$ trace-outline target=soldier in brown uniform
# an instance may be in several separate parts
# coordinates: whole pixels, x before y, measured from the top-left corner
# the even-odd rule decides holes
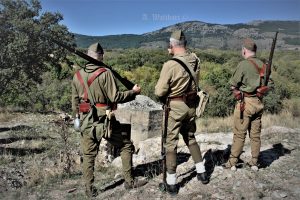
[[[196,130],[195,117],[195,112],[197,98],[196,91],[198,86],[191,78],[188,72],[176,61],[171,59],[164,64],[158,81],[155,88],[155,93],[170,109],[168,119],[168,129],[166,141],[166,161],[167,175],[166,179],[167,185],[167,191],[172,194],[176,194],[178,190],[176,186],[176,170],[177,166],[176,162],[177,150],[177,146],[180,132],[184,140],[189,149],[196,166],[198,180],[205,184],[208,183],[208,178],[205,169],[204,164],[199,146],[195,138],[194,134]],[[179,59],[187,66],[197,82],[198,83],[200,67],[199,58],[193,53],[188,53],[186,49],[186,41],[184,33],[180,30],[172,33],[170,40],[170,43],[168,51],[175,58]]]
[[[134,148],[132,143],[130,140],[130,125],[121,124],[113,117],[112,112],[116,103],[121,103],[130,101],[134,99],[136,95],[140,93],[141,89],[137,84],[130,90],[122,92],[118,90],[115,78],[109,69],[89,63],[82,69],[77,72],[74,76],[72,86],[72,107],[74,112],[80,115],[81,127],[81,143],[83,155],[83,173],[86,189],[86,194],[90,197],[95,196],[98,194],[96,189],[93,184],[94,182],[94,171],[95,159],[98,153],[98,151],[102,136],[113,145],[121,149],[121,155],[123,171],[125,181],[124,185],[126,189],[129,189],[141,186],[146,184],[146,181],[134,179],[132,175],[132,153]],[[103,59],[103,50],[100,44],[97,43],[90,46],[88,50],[88,55],[100,61]],[[83,109],[87,102],[93,106],[90,111]],[[108,122],[108,116],[112,116],[109,124]],[[109,132],[111,134],[105,134]]]
[[[244,111],[241,112],[241,105],[242,101],[240,99],[237,103],[234,110],[233,143],[231,149],[231,153],[230,157],[228,161],[224,166],[226,168],[231,168],[232,170],[236,170],[236,166],[239,157],[242,152],[247,132],[248,130],[251,143],[251,150],[252,158],[249,164],[253,170],[258,171],[258,158],[260,150],[261,142],[260,138],[261,130],[261,119],[263,112],[264,105],[261,98],[256,97],[257,88],[261,86],[261,80],[259,72],[262,67],[264,63],[256,57],[256,53],[257,47],[252,39],[247,38],[243,42],[242,51],[242,55],[245,60],[241,61],[238,65],[230,81],[232,91],[240,91],[244,96],[244,106],[242,104],[242,111],[244,107]]]

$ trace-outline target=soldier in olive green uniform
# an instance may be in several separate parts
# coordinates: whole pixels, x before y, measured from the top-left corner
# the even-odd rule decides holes
[[[113,145],[121,149],[121,156],[125,183],[124,185],[126,189],[130,189],[136,187],[146,184],[146,181],[139,181],[132,176],[132,153],[134,148],[132,143],[130,140],[130,125],[120,124],[117,120],[111,121],[111,127],[107,127],[108,114],[111,114],[111,111],[114,104],[126,102],[133,100],[138,93],[139,95],[141,88],[137,85],[135,85],[132,90],[121,92],[118,89],[115,78],[110,70],[106,69],[95,78],[87,88],[88,81],[101,66],[97,66],[89,63],[85,67],[79,71],[81,78],[79,78],[77,72],[74,76],[72,86],[72,107],[74,112],[80,115],[81,125],[81,143],[83,155],[83,173],[86,189],[86,194],[91,197],[97,195],[97,191],[94,186],[94,166],[96,157],[99,149],[99,146],[102,136]],[[102,61],[103,57],[103,50],[99,43],[97,43],[90,46],[88,50],[88,55],[98,60]],[[94,102],[93,112],[81,112],[79,108],[81,104],[85,101],[85,95],[88,94],[88,102]],[[104,135],[111,129],[111,135]]]
[[[163,65],[159,80],[158,81],[155,88],[155,93],[162,101],[166,100],[168,101],[162,103],[167,103],[170,108],[168,120],[168,129],[165,147],[166,147],[166,161],[167,175],[166,179],[167,185],[167,191],[172,194],[176,194],[178,191],[176,185],[176,170],[177,166],[176,162],[177,146],[180,132],[184,140],[189,149],[196,166],[198,180],[201,180],[204,184],[208,183],[208,178],[205,169],[200,149],[194,135],[196,130],[195,117],[195,112],[196,105],[195,101],[197,101],[196,93],[198,85],[192,80],[189,74],[177,61],[169,60]],[[183,32],[179,30],[172,33],[170,40],[169,52],[173,57],[178,59],[185,63],[188,67],[194,78],[198,83],[200,67],[199,58],[193,53],[188,53],[186,50],[186,40]]]
[[[244,95],[244,101],[245,105],[244,110],[241,118],[240,104],[243,103],[239,100],[237,103],[234,111],[233,142],[231,149],[231,153],[230,157],[228,161],[225,165],[225,168],[231,168],[232,170],[236,170],[236,166],[239,157],[242,152],[244,144],[247,131],[249,131],[249,135],[251,142],[251,150],[252,158],[249,164],[253,170],[257,171],[258,158],[260,150],[261,142],[260,136],[261,132],[261,120],[264,106],[261,99],[256,96],[256,92],[257,88],[261,86],[261,80],[260,76],[259,71],[263,66],[264,63],[256,57],[256,51],[257,47],[255,43],[250,39],[248,38],[243,41],[242,56],[246,59],[239,63],[230,81],[233,90],[237,90],[241,91]]]

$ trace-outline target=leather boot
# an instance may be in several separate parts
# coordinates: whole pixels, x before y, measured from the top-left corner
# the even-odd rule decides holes
[[[176,195],[178,193],[178,189],[176,185],[172,185],[166,184],[167,188],[166,186],[166,191],[171,195]]]
[[[89,197],[90,198],[95,197],[99,194],[98,193],[97,189],[93,186],[88,186],[87,188],[86,186],[86,191],[85,192],[88,198]]]
[[[203,183],[201,184],[207,184],[209,181],[208,176],[206,172],[202,172],[204,173],[197,173],[197,179]]]
[[[227,163],[220,165],[225,169],[231,169],[232,171],[236,171],[237,169],[235,165],[233,165],[228,161]]]
[[[124,185],[125,189],[129,190],[135,188],[137,188],[143,186],[149,182],[146,180],[133,179],[135,180],[131,182],[125,182]]]

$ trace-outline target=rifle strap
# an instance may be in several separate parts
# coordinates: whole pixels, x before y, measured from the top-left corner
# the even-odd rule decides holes
[[[259,74],[260,78],[260,87],[262,85],[263,81],[264,73],[265,69],[265,65],[262,66],[262,68],[258,68],[260,67],[256,64],[258,63],[256,63],[251,59],[248,60],[253,64],[253,65],[256,69]]]
[[[260,69],[258,65],[251,59],[248,59],[253,65],[256,69],[259,74],[260,74]]]
[[[265,65],[263,65],[262,68],[260,68],[259,67],[255,61],[251,59],[248,59],[253,65],[256,69],[260,76],[260,78],[261,80],[264,75],[265,67]]]
[[[101,74],[106,71],[108,71],[104,68],[101,68],[97,69],[89,79],[88,78],[87,84],[87,88],[85,87],[86,84],[85,83],[80,73],[80,71],[78,71],[77,70],[76,75],[81,85],[83,86],[84,90],[84,101],[87,102],[88,98],[88,93],[87,89],[88,87],[89,90],[89,87],[96,78]]]
[[[88,83],[88,86],[90,86],[95,79],[102,73],[106,71],[108,71],[104,68],[101,68],[97,69],[89,79],[87,83]]]
[[[85,86],[83,79],[80,73],[80,71],[77,71],[76,74],[77,78],[83,87],[84,89],[84,101],[87,102],[88,98],[88,93]]]
[[[200,87],[199,89],[197,82],[191,72],[187,65],[181,60],[177,58],[173,58],[170,60],[173,60],[179,63],[187,72],[190,76],[191,80],[192,80],[194,81],[197,88],[197,91],[200,91]]]

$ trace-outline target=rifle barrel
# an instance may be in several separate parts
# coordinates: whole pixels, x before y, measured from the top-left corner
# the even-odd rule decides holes
[[[267,86],[268,84],[269,78],[271,73],[272,61],[274,53],[276,43],[277,39],[278,31],[276,31],[274,39],[273,39],[270,53],[268,61],[267,60],[264,76],[264,85]]]
[[[84,59],[98,66],[102,66],[106,68],[110,69],[110,70],[117,79],[129,90],[131,90],[134,86],[135,84],[125,78],[124,78],[118,73],[109,66],[102,62],[93,58],[82,52],[77,50],[74,48],[64,43],[50,37],[45,37],[47,38],[51,41],[60,46],[75,54]]]
[[[276,42],[277,40],[278,30],[275,34],[275,36],[273,40],[271,49],[268,62],[271,66],[272,62],[272,61],[274,53]]]

